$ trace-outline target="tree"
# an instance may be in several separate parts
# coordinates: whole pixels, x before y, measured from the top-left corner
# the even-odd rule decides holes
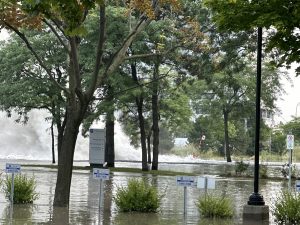
[[[9,41],[1,43],[0,56],[1,54],[0,64],[2,69],[0,76],[0,90],[1,94],[0,101],[1,109],[6,111],[9,117],[14,110],[18,116],[17,122],[26,122],[28,118],[26,113],[32,109],[43,109],[48,111],[53,116],[48,120],[51,120],[52,152],[52,162],[55,163],[54,144],[54,136],[53,125],[57,126],[57,148],[60,153],[61,142],[64,126],[63,116],[65,112],[62,106],[66,103],[58,88],[51,82],[35,58],[16,35],[12,35]],[[53,34],[49,33],[27,32],[27,37],[31,39],[31,45],[34,47],[39,46],[39,51],[41,58],[48,58],[47,65],[52,70],[54,79],[61,84],[66,83],[66,77],[63,71],[66,70],[66,58],[61,49],[60,44],[55,38]]]
[[[210,47],[200,54],[195,54],[191,62],[195,61],[195,63],[186,67],[190,71],[199,71],[196,77],[200,80],[190,88],[190,94],[194,101],[195,110],[202,116],[213,117],[214,121],[218,121],[222,115],[223,123],[224,136],[223,140],[224,146],[224,152],[226,155],[227,161],[231,161],[230,151],[233,146],[230,143],[230,126],[240,127],[239,121],[250,117],[252,111],[255,93],[253,92],[255,85],[255,73],[253,63],[255,47],[255,42],[253,30],[245,31],[226,31],[219,32],[211,20],[211,12],[198,3],[197,9],[203,11],[202,16],[198,17],[199,23],[202,25],[201,30],[204,34]],[[274,66],[269,63],[265,68],[264,86],[263,89],[264,107],[271,111],[274,110],[274,103],[277,97],[276,95],[280,86],[278,77],[280,73]],[[206,83],[200,87],[196,87],[200,83],[202,79]],[[243,107],[244,114],[236,112]],[[197,138],[199,143],[199,137],[202,133],[199,133]],[[230,117],[232,113],[236,117]],[[191,4],[197,4],[193,1]]]
[[[300,4],[299,0],[292,0],[288,1],[284,0],[275,0],[271,1],[267,0],[257,0],[253,1],[245,0],[206,0],[207,6],[211,8],[214,14],[213,18],[220,30],[227,30],[236,31],[247,30],[259,27],[264,27],[268,29],[267,48],[268,51],[279,49],[281,57],[279,61],[279,65],[289,65],[294,62],[299,63],[300,59],[299,53],[300,39],[298,33],[300,21],[300,16],[299,12]],[[300,72],[300,66],[296,70],[299,75]]]
[[[65,125],[62,137],[62,144],[60,152],[58,154],[58,170],[54,201],[54,206],[67,206],[69,202],[71,180],[72,176],[73,160],[74,152],[79,128],[83,121],[94,99],[94,95],[99,91],[101,94],[101,89],[105,83],[106,78],[114,72],[125,59],[128,48],[139,33],[155,18],[159,8],[162,4],[168,4],[173,1],[164,0],[160,2],[154,1],[151,3],[147,1],[132,1],[130,6],[135,9],[136,22],[123,41],[115,46],[114,51],[108,55],[109,59],[107,64],[103,62],[107,56],[106,47],[106,11],[109,6],[105,1],[89,1],[85,0],[79,1],[62,0],[38,1],[25,0],[21,1],[16,0],[12,1],[1,0],[0,9],[0,26],[5,28],[15,33],[19,36],[38,62],[56,88],[62,93],[66,103],[64,106],[65,110]],[[46,65],[47,58],[41,58],[37,49],[33,48],[30,42],[21,28],[39,29],[42,32],[51,32],[56,36],[68,59],[67,66],[67,84],[61,84],[56,80],[51,69]],[[89,64],[80,64],[85,61],[80,56],[80,47],[90,41],[84,37],[88,31],[85,22],[92,16],[96,16],[91,9],[96,9],[99,18],[98,27],[98,41],[92,40],[96,50],[94,54],[95,60]],[[85,66],[89,71],[81,69]]]

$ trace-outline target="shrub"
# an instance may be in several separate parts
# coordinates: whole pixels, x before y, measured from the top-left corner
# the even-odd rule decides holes
[[[268,178],[268,169],[266,165],[260,165],[259,171],[260,177],[264,179]]]
[[[300,224],[300,210],[299,212],[300,204],[300,195],[297,193],[293,192],[283,191],[275,201],[274,205],[272,207],[272,211],[275,217],[275,220],[277,224],[282,224],[293,225]]]
[[[281,173],[284,178],[288,178],[289,174],[289,166],[286,162],[286,164],[282,165],[281,169]],[[298,169],[297,169],[295,164],[293,164],[291,168],[291,178],[295,178],[298,177],[299,173]]]
[[[237,175],[240,175],[246,172],[249,166],[249,164],[244,163],[242,159],[241,161],[237,161],[235,164],[235,171]]]
[[[233,217],[233,208],[231,200],[229,198],[225,197],[209,195],[205,195],[207,196],[201,197],[199,198],[196,204],[200,213],[203,217],[210,218],[229,218]]]
[[[14,194],[13,203],[18,204],[27,203],[31,203],[38,198],[38,193],[35,192],[36,186],[36,181],[34,177],[29,178],[28,179],[26,175],[19,174],[15,176],[14,177]],[[3,181],[3,185],[2,189],[5,194],[5,197],[9,200],[10,200],[11,186],[12,178],[8,176],[5,177],[7,178]]]
[[[127,187],[118,187],[116,195],[114,199],[119,211],[126,212],[134,211],[143,212],[156,212],[160,205],[161,196],[159,196],[156,188],[146,183],[146,181],[142,179],[129,179]]]

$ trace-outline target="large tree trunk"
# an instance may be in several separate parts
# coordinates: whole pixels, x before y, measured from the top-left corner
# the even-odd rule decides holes
[[[147,137],[147,147],[148,157],[148,161],[147,159],[148,164],[151,164],[152,163],[151,158],[151,131]]]
[[[146,136],[145,127],[145,123],[143,113],[143,103],[144,105],[143,99],[143,95],[141,92],[140,96],[136,97],[136,103],[137,107],[139,124],[140,132],[140,136],[142,151],[142,170],[144,171],[148,171],[147,156]],[[132,77],[135,82],[139,85],[137,74],[137,72],[136,65],[132,63],[131,66]]]
[[[52,163],[54,164],[56,163],[55,158],[55,143],[54,128],[54,123],[52,119],[51,128],[50,126],[51,132],[51,143],[52,147],[51,145],[52,149]]]
[[[147,156],[146,138],[145,125],[145,123],[143,113],[143,99],[142,97],[138,98],[137,96],[136,101],[138,110],[138,114],[140,131],[140,136],[142,151],[142,170],[144,171],[148,171]]]
[[[115,158],[114,139],[114,125],[115,127],[114,118],[114,103],[113,90],[112,86],[108,85],[107,88],[107,100],[108,106],[106,112],[106,125],[105,123],[106,129],[106,136],[105,155],[105,161],[107,162],[107,166],[110,167],[114,167],[115,165]]]
[[[159,145],[159,118],[158,99],[158,85],[159,67],[159,63],[157,62],[156,61],[153,76],[153,81],[152,100],[152,117],[153,123],[152,127],[153,133],[153,153],[152,170],[158,170],[158,165]]]
[[[54,200],[54,206],[58,206],[63,207],[68,206],[69,202],[70,192],[71,181],[72,177],[73,161],[75,146],[80,125],[81,121],[75,120],[74,116],[75,116],[73,112],[68,112],[68,118],[63,137],[62,138],[62,144],[59,155],[58,160],[58,168],[56,186]]]
[[[223,109],[224,123],[224,140],[225,142],[224,147],[224,151],[226,155],[227,162],[231,162],[232,161],[231,158],[231,154],[229,144],[229,139],[228,122],[228,118],[229,112],[225,109]]]
[[[115,160],[114,143],[114,119],[109,116],[109,117],[106,118],[106,137],[105,154],[105,161],[107,162],[107,166],[110,167],[114,167],[115,165]]]

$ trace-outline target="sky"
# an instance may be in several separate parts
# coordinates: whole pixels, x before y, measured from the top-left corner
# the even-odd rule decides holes
[[[276,104],[281,111],[281,115],[276,114],[275,117],[275,121],[276,123],[281,122],[285,123],[293,119],[293,117],[298,116],[300,116],[300,77],[296,77],[296,75],[295,70],[297,66],[295,63],[289,71],[288,69],[288,73],[290,78],[292,82],[286,81],[288,80],[284,79],[281,80],[283,84],[283,89],[285,90],[286,94],[280,97],[280,99]],[[296,114],[296,106],[297,108],[297,115]],[[298,102],[299,104],[298,106],[297,106]]]
[[[288,80],[284,78],[281,80],[283,85],[283,88],[285,91],[287,93],[280,97],[279,101],[277,102],[277,106],[281,112],[282,113],[276,113],[274,119],[276,124],[281,123],[279,122],[286,123],[294,118],[292,117],[296,116],[296,107],[299,102],[299,104],[297,108],[297,116],[300,116],[300,93],[300,80],[300,76],[296,78],[295,71],[296,65],[295,63],[289,71],[288,69],[289,78],[290,76],[291,81],[288,81]],[[4,30],[0,31],[0,40],[2,40],[8,37],[8,35]]]

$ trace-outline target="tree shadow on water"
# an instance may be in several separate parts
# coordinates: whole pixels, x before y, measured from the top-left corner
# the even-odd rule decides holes
[[[233,225],[235,224],[233,220],[231,219],[214,219],[200,218],[198,224],[196,225]]]
[[[157,213],[140,213],[134,212],[132,213],[118,213],[116,216],[113,224],[116,225],[149,225],[160,224],[159,219],[159,217]]]
[[[2,218],[2,224],[12,224],[17,225],[32,224],[32,215],[33,209],[35,206],[31,204],[14,204],[12,210],[10,204],[8,204],[3,211]]]

